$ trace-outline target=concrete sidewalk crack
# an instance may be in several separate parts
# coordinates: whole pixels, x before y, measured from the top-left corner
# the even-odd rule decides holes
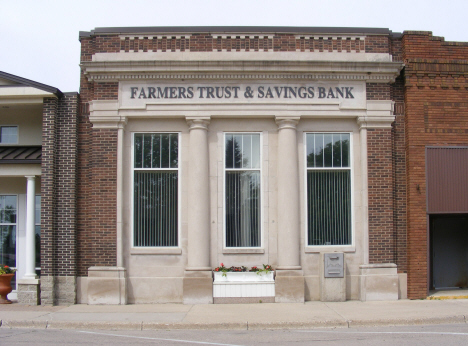
[[[325,302],[324,301],[324,305],[335,313],[342,318],[343,318],[343,320],[347,323],[347,327],[350,328],[350,323],[351,321],[346,318],[346,317],[342,315],[330,306]]]
[[[181,322],[184,322],[188,315],[191,311],[194,306],[194,304],[192,304],[189,309],[189,311],[188,309],[185,313],[185,315],[182,319]]]

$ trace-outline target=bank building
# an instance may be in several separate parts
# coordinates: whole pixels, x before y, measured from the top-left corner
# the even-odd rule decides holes
[[[96,29],[78,34],[81,45],[81,79],[79,93],[63,93],[56,88],[0,71],[0,247],[2,262],[18,269],[11,296],[23,304],[48,304],[233,303],[421,299],[435,289],[468,288],[468,103],[468,43],[448,42],[430,32],[407,31],[400,34],[381,28],[258,27],[129,27]],[[215,276],[217,266],[256,267],[273,266],[270,275]]]

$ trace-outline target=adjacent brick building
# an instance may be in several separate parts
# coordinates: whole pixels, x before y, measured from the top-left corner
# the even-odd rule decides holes
[[[198,303],[323,300],[425,298],[430,289],[468,287],[466,267],[467,189],[468,115],[466,104],[467,44],[446,42],[428,32],[393,33],[386,29],[362,28],[188,27],[158,27],[150,28],[101,28],[79,34],[82,47],[80,96],[65,96],[79,102],[78,113],[51,100],[44,103],[44,113],[61,108],[67,117],[44,117],[43,127],[41,284],[44,304],[67,302],[110,304],[170,302]],[[220,264],[249,267],[269,263],[275,268],[274,294],[243,287],[241,296],[213,279],[211,271]],[[340,273],[340,258],[326,253],[343,254],[343,267]]]

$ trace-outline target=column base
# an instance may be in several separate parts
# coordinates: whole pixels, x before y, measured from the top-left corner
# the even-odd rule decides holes
[[[213,304],[213,280],[211,271],[185,271],[185,276],[183,279],[183,303],[191,305],[192,304]]]
[[[284,270],[276,269],[275,288],[275,303],[304,303],[305,298],[305,282],[302,270]]]
[[[20,279],[17,281],[18,289],[17,293],[18,303],[21,305],[40,305],[41,300],[40,295],[40,279],[26,279]]]
[[[384,264],[369,264],[360,266],[360,301],[381,301],[398,300],[399,294],[399,277],[397,271],[397,264],[388,263]]]
[[[87,299],[88,305],[127,305],[127,300],[126,273],[126,269],[122,267],[91,267],[88,269],[87,292]]]
[[[40,296],[42,305],[68,305],[76,303],[76,277],[72,276],[41,276],[40,283],[41,281],[41,291]]]

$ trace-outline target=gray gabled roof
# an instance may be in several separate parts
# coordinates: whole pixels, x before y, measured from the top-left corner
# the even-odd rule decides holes
[[[4,72],[0,71],[0,78],[8,80],[19,84],[22,86],[27,86],[42,90],[48,92],[55,94],[58,97],[62,97],[63,93],[57,88],[40,83],[24,78]]]

